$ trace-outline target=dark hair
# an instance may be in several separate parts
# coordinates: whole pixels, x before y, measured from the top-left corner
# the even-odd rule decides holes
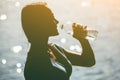
[[[52,11],[48,8],[46,3],[36,2],[38,3],[33,3],[26,6],[22,9],[22,17],[21,15],[22,22],[22,26],[24,31],[26,35],[30,40],[31,36],[33,39],[33,35],[34,37],[38,37],[38,34],[40,37],[40,34],[44,32],[46,29],[47,31],[47,29],[49,25],[49,22],[50,24],[53,19],[54,19]]]

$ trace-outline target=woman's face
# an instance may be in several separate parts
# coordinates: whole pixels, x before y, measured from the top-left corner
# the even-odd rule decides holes
[[[34,39],[38,39],[39,35],[40,37],[40,38],[58,35],[57,26],[58,22],[55,18],[54,15],[50,9],[43,5],[32,5],[25,7],[22,11],[22,22],[23,28],[28,38],[32,40]]]
[[[57,19],[56,20],[54,16],[53,15],[53,20],[50,21],[50,27],[49,25],[50,29],[49,28],[50,32],[50,36],[53,36],[58,35],[57,24],[59,23]]]

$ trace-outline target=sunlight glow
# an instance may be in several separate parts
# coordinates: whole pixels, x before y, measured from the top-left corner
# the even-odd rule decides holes
[[[89,2],[83,1],[81,4],[82,7],[87,7],[91,6],[91,3]]]

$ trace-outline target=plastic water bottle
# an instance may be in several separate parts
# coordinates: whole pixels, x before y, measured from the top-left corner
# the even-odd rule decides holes
[[[73,35],[73,31],[72,27],[73,23],[69,21],[68,22],[63,24],[59,25],[59,27],[61,30],[61,31],[70,35]],[[86,39],[94,41],[96,38],[98,34],[98,31],[96,30],[87,30],[87,36],[85,37]]]

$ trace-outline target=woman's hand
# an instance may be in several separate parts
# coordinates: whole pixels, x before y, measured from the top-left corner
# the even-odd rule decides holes
[[[85,39],[85,37],[87,36],[87,32],[86,28],[87,30],[87,26],[82,25],[75,23],[74,22],[72,26],[73,30],[73,37],[77,39]]]

